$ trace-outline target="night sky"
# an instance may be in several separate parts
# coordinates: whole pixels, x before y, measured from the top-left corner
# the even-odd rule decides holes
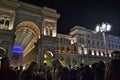
[[[36,5],[41,7],[46,6],[52,8],[57,10],[57,11],[61,16],[58,20],[58,27],[57,32],[60,33],[65,34],[69,34],[71,28],[75,26],[76,25],[80,26],[93,30],[95,30],[96,25],[98,24],[102,24],[102,22],[109,23],[112,25],[112,28],[110,32],[108,32],[109,34],[114,35],[120,36],[120,25],[119,27],[120,21],[120,3],[115,0],[93,0],[95,1],[91,0],[20,0],[34,5]]]

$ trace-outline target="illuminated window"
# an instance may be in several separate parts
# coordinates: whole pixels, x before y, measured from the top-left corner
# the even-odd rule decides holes
[[[10,18],[9,17],[1,16],[0,19],[0,29],[9,30],[10,28]]]
[[[94,55],[94,51],[92,51],[92,55]]]
[[[99,56],[99,52],[97,52],[97,56]]]
[[[109,57],[112,57],[111,53],[110,55],[109,53]]]
[[[101,52],[101,56],[104,56],[103,53],[104,52]]]

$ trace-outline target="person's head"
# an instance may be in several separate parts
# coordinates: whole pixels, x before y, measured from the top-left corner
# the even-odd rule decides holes
[[[32,71],[37,71],[38,69],[38,64],[36,62],[32,61],[29,66],[28,69]]]
[[[52,66],[56,68],[60,66],[61,66],[61,64],[59,60],[58,59],[54,59],[52,62]]]
[[[1,59],[1,68],[6,68],[10,67],[10,62],[9,57],[3,57],[5,58]]]
[[[105,80],[120,80],[120,61],[117,59],[112,59],[109,65],[108,64],[108,69],[106,71],[105,76]]]
[[[115,59],[119,59],[120,61],[120,51],[113,51],[112,54],[112,58]]]

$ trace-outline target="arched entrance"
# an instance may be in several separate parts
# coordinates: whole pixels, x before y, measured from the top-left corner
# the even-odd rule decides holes
[[[38,26],[34,23],[29,21],[26,21],[22,22],[17,25],[15,35],[16,33],[16,37],[15,41],[14,46],[17,45],[19,45],[22,49],[23,47],[24,52],[23,50],[23,64],[29,63],[31,61],[35,61],[36,58],[38,58],[37,55],[37,51],[34,49],[36,48],[35,44],[38,40],[39,38],[40,40],[40,30]]]
[[[2,57],[6,54],[6,50],[2,47],[0,47],[0,59],[2,59]]]
[[[44,64],[47,66],[52,66],[53,54],[52,52],[48,51],[45,53],[44,54]]]

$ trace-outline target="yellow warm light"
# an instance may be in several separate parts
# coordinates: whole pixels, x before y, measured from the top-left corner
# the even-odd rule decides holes
[[[110,53],[109,56],[110,57],[112,57]]]
[[[45,56],[44,54],[44,58],[47,58],[46,54]]]
[[[97,56],[99,56],[99,53],[97,51]]]
[[[103,56],[103,53],[101,53],[101,56]]]
[[[72,45],[74,43],[72,39],[71,42]]]
[[[47,63],[46,59],[45,61],[44,59],[44,63]]]
[[[56,32],[53,32],[53,35],[51,36],[56,37]]]
[[[85,47],[84,52],[86,55],[87,53],[87,49]]]
[[[61,50],[56,50],[59,52]]]
[[[92,50],[92,55],[94,55],[94,52]]]
[[[9,29],[10,30],[14,29],[13,28],[10,24]]]

